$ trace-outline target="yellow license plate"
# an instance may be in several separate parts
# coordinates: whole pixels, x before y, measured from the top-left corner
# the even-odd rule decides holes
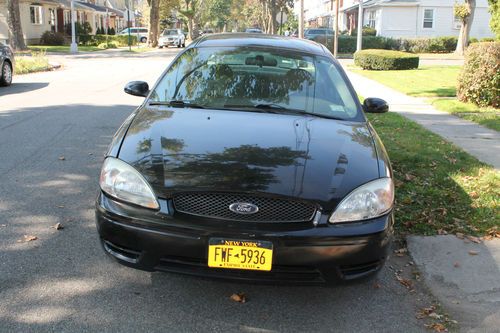
[[[272,267],[273,247],[272,242],[266,241],[249,241],[228,239],[216,238],[209,239],[208,264],[209,267],[217,268],[234,269],[255,270],[270,271]]]

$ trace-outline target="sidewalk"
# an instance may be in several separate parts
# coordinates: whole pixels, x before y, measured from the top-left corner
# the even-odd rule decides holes
[[[474,123],[435,109],[430,104],[426,103],[423,99],[409,96],[356,73],[350,72],[346,67],[346,71],[357,93],[365,97],[378,97],[384,99],[389,103],[391,112],[397,112],[414,121],[431,131],[439,135],[458,146],[476,158],[495,167],[496,169],[500,169],[500,135],[497,131],[489,129]]]
[[[485,241],[478,244],[465,238],[461,239],[453,235],[444,235],[430,237],[410,236],[406,239],[410,254],[425,278],[426,284],[432,292],[459,323],[460,330],[466,332],[500,332],[500,239]],[[399,113],[455,144],[480,160],[500,169],[500,137],[499,133],[458,117],[436,110],[422,99],[408,96],[360,75],[346,71],[357,92],[364,97],[380,97],[390,104],[390,111]]]

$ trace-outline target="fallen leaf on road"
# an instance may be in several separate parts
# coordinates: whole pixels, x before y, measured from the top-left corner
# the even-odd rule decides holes
[[[411,280],[400,277],[402,276],[396,275],[396,279],[399,280],[397,281],[408,289],[411,290],[413,289],[413,282]]]
[[[479,253],[479,251],[471,250],[467,253],[469,253],[469,255],[478,255]]]
[[[246,297],[245,293],[236,293],[231,295],[230,299],[235,302],[244,303],[246,302]]]
[[[401,248],[399,249],[394,251],[394,252],[397,256],[401,256],[400,257],[405,255],[408,251],[408,249],[406,248]]]
[[[428,329],[432,329],[437,332],[446,332],[448,331],[444,325],[440,323],[431,323],[433,324],[425,325]]]
[[[66,206],[62,205],[59,205],[56,207],[60,208],[64,208]]]
[[[454,265],[455,269],[456,268],[460,267],[460,263],[459,262],[455,262]]]
[[[381,288],[381,284],[379,282],[375,282],[373,286],[375,289],[380,289]]]
[[[468,235],[467,237],[466,235],[467,239],[468,239],[473,242],[479,244],[481,243],[481,239],[477,237]]]
[[[434,312],[431,313],[427,316],[434,319],[438,319],[438,320],[442,318],[442,315],[440,315]]]
[[[16,241],[19,243],[34,241],[38,239],[38,237],[37,236],[29,235],[25,235],[24,234],[23,239]]]
[[[464,237],[465,237],[463,233],[458,233],[457,231],[456,236],[456,237],[460,239],[464,239]]]
[[[435,306],[431,306],[429,307],[423,308],[419,310],[416,316],[417,319],[421,319],[426,317],[428,316],[435,311]]]
[[[59,160],[63,161],[61,160],[65,160],[65,157],[64,156],[60,156],[59,159]]]
[[[53,227],[54,229],[59,230],[64,229],[64,226],[60,223],[56,223]]]
[[[437,231],[438,235],[447,235],[448,233],[446,230],[442,229],[438,229]]]

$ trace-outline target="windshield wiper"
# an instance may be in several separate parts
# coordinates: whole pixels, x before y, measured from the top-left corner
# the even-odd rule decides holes
[[[309,115],[322,118],[340,120],[344,120],[341,118],[335,117],[322,114],[312,113],[313,112],[308,112],[304,110],[289,108],[276,104],[271,103],[269,104],[257,104],[253,106],[252,107],[256,109],[264,110],[269,111],[269,110],[278,111],[282,111],[283,113],[287,113],[305,115]]]
[[[202,109],[206,108],[202,105],[185,101],[179,100],[173,100],[169,101],[151,102],[150,101],[149,105],[164,105],[176,108],[185,108],[183,107],[192,108],[198,108]]]

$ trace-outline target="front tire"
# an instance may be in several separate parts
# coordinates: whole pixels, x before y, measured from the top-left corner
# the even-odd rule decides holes
[[[146,43],[147,42],[147,38],[146,37],[142,37],[140,40],[141,43]]]
[[[4,62],[0,71],[0,86],[7,86],[11,85],[12,81],[12,67],[9,62],[5,61]]]
[[[164,46],[159,46],[159,49],[162,49],[163,47]]]

